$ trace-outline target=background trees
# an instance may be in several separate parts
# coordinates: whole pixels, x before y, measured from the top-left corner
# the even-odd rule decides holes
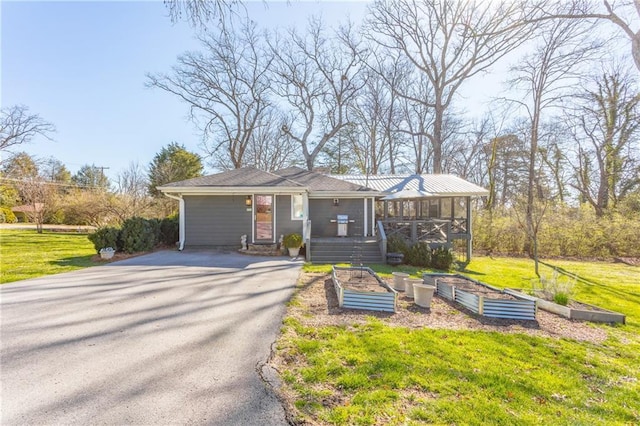
[[[15,146],[29,143],[32,139],[38,135],[49,138],[50,133],[55,132],[55,127],[50,123],[41,118],[38,114],[30,114],[28,108],[23,105],[16,105],[0,109],[0,152]]]
[[[175,142],[172,142],[158,152],[150,163],[148,173],[148,187],[149,193],[156,197],[162,196],[156,187],[167,183],[179,181],[201,176],[203,172],[203,167],[201,157],[194,153],[187,151],[185,147]]]

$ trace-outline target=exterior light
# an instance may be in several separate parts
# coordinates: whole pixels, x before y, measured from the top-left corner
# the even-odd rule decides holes
[[[252,205],[252,199],[251,195],[249,195],[246,197],[245,204],[247,207],[251,207]]]
[[[338,206],[339,204],[339,200],[338,198],[334,198],[333,200],[333,204],[334,206]]]

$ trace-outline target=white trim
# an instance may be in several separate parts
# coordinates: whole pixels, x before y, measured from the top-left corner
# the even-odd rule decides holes
[[[376,236],[375,213],[375,198],[371,197],[373,198],[370,198],[371,202],[371,236]]]
[[[331,199],[335,198],[352,199],[360,199],[372,196],[383,196],[389,194],[385,194],[371,191],[363,192],[346,191],[340,192],[336,192],[318,191],[314,192],[310,191],[308,196],[313,199]]]
[[[169,198],[174,199],[179,201],[179,242],[178,250],[181,251],[184,249],[186,234],[186,226],[185,207],[185,203],[182,195],[176,196],[169,194],[164,194]]]
[[[292,194],[290,195],[291,205],[291,210],[290,208],[291,214],[291,220],[294,221],[301,221],[305,220],[305,215],[304,198],[303,193],[298,193],[300,194]],[[302,206],[302,217],[296,217],[294,214],[294,197],[295,197],[298,196],[301,198]]]
[[[176,193],[188,195],[246,195],[258,193],[263,194],[282,194],[299,193],[307,188],[303,187],[233,187],[226,188],[220,187],[171,187],[167,186],[157,188],[164,193]]]
[[[255,194],[251,194],[252,200],[252,211],[251,216],[252,220],[251,221],[252,225],[251,230],[252,236],[251,241],[254,245],[255,243],[255,221],[256,217],[255,208]]]
[[[368,204],[367,198],[365,198],[363,199],[364,203],[364,210],[363,217],[364,215],[363,231],[364,235],[362,236],[367,237],[368,235],[368,223],[367,212],[368,214],[367,207],[367,202]]]
[[[277,220],[277,216],[276,218],[277,210],[277,198],[276,194],[272,194],[272,211],[273,209],[272,216],[272,243],[275,244],[276,242],[277,228],[276,230]]]

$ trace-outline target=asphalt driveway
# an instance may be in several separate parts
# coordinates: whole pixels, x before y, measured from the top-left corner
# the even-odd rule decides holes
[[[277,336],[285,309],[299,273],[301,263],[283,258],[254,257],[205,251],[164,251],[102,266],[0,286],[0,378],[1,424],[185,424],[272,425],[286,424],[284,411],[273,393],[258,374]]]

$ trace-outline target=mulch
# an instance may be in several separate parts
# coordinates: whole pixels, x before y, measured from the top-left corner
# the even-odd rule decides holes
[[[434,295],[430,310],[414,305],[413,300],[401,292],[398,301],[398,312],[394,313],[347,309],[340,308],[330,275],[319,273],[303,273],[302,278],[303,285],[297,292],[296,299],[299,303],[292,304],[289,308],[289,314],[306,326],[320,327],[325,326],[344,326],[348,327],[358,324],[365,324],[370,316],[376,317],[389,326],[416,328],[489,331],[507,333],[522,333],[530,335],[557,338],[566,338],[597,343],[603,342],[607,337],[607,330],[601,327],[594,327],[588,323],[567,319],[539,309],[535,321],[512,320],[489,318],[476,315],[458,305]]]

